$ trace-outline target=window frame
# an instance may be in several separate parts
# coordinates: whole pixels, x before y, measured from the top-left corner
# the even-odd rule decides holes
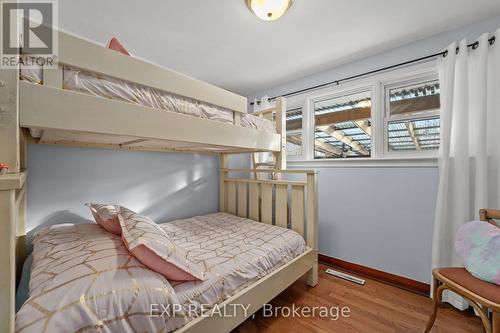
[[[311,126],[309,135],[310,145],[308,149],[311,153],[311,159],[315,161],[322,160],[328,160],[332,161],[343,160],[352,160],[354,159],[359,160],[363,160],[370,159],[373,155],[374,137],[372,133],[370,156],[368,157],[346,158],[315,158],[315,121],[315,109],[314,104],[317,102],[326,101],[324,100],[332,99],[354,94],[366,92],[370,92],[371,96],[370,97],[372,104],[370,112],[371,112],[370,122],[374,121],[373,120],[373,97],[375,93],[373,84],[363,84],[362,85],[358,85],[349,89],[339,90],[333,93],[319,96],[311,98],[309,98],[309,109],[310,111],[308,116]],[[373,122],[372,127],[373,129]]]
[[[301,109],[302,111],[302,131],[301,154],[297,155],[286,155],[287,161],[301,161],[305,159],[305,151],[306,149],[304,145],[304,129],[305,125],[304,118],[305,112],[304,103],[302,102],[298,102],[294,103],[287,100],[286,113],[290,110]],[[286,137],[288,133],[289,132],[285,133],[285,137]]]
[[[393,151],[389,150],[388,126],[390,121],[397,121],[421,119],[432,118],[430,117],[440,116],[440,110],[429,111],[424,114],[416,115],[400,115],[390,116],[390,90],[396,88],[403,86],[418,84],[431,81],[439,80],[437,71],[436,73],[423,73],[420,75],[416,75],[410,78],[405,78],[398,80],[393,80],[382,83],[382,87],[384,94],[384,120],[383,125],[384,133],[383,150],[384,148],[383,156],[388,157],[403,157],[407,156],[412,157],[435,157],[440,149],[416,151],[411,150],[409,151]]]
[[[314,91],[293,96],[287,98],[287,110],[302,106],[302,156],[287,156],[287,160],[291,162],[292,166],[310,167],[327,166],[339,167],[350,166],[406,166],[437,166],[438,149],[429,151],[407,151],[401,152],[389,151],[387,135],[388,108],[386,104],[386,95],[389,87],[401,86],[408,82],[416,82],[429,81],[438,79],[438,71],[435,60],[397,69],[350,81],[337,85],[330,86]],[[326,99],[364,91],[371,91],[371,100],[372,104],[371,115],[372,139],[371,156],[358,158],[336,158],[314,159],[314,132],[315,128],[314,113],[314,102]],[[427,113],[423,118],[429,117]]]

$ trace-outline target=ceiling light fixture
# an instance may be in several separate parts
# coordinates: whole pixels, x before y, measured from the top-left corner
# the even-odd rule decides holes
[[[275,20],[279,18],[289,9],[293,2],[292,0],[245,0],[248,7],[256,16],[263,20],[267,21],[271,21]]]

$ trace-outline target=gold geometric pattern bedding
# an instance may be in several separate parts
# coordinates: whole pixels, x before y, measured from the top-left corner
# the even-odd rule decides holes
[[[187,259],[204,267],[207,272],[207,281],[169,283],[163,276],[150,270],[130,255],[119,236],[110,233],[95,224],[63,225],[53,226],[38,233],[34,240],[33,262],[30,283],[30,297],[16,315],[16,332],[22,333],[107,332],[170,332],[184,325],[200,314],[187,311],[187,307],[213,305],[222,301],[305,251],[306,246],[302,237],[293,231],[223,213],[217,213],[168,223],[160,225],[176,244],[185,248],[187,252]],[[182,310],[172,315],[150,316],[150,304],[181,305]]]
[[[151,252],[147,252],[151,255],[155,254],[167,262],[175,266],[185,272],[191,275],[190,280],[194,277],[199,280],[205,280],[203,269],[193,262],[186,259],[187,255],[183,248],[176,245],[159,225],[147,217],[138,214],[124,207],[119,206],[115,206],[122,232],[122,238],[128,250],[132,251],[135,247],[144,246]],[[172,271],[171,266],[165,269],[166,266],[163,261],[160,265],[167,271],[164,277],[175,279],[172,274],[167,274]],[[147,260],[151,258],[146,256],[137,258],[153,270],[158,267],[148,265]]]

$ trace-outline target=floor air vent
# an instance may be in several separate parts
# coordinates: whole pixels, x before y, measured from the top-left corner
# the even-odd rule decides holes
[[[365,280],[346,273],[342,272],[329,268],[324,271],[328,274],[338,277],[343,279],[360,285],[364,285],[365,284]]]

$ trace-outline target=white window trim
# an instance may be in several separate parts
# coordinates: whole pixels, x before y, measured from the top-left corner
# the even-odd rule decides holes
[[[306,125],[304,122],[304,115],[307,113],[306,108],[305,101],[304,101],[300,99],[287,99],[287,105],[286,109],[289,110],[300,108],[302,108],[302,141],[301,154],[299,155],[287,155],[287,162],[289,161],[293,162],[294,161],[302,161],[306,160],[306,154],[304,142],[305,138],[309,139],[308,138],[308,134],[305,133]]]
[[[309,145],[306,149],[311,153],[310,160],[318,160],[314,158],[314,147],[315,143],[314,136],[315,121],[314,108],[314,104],[317,102],[340,97],[347,95],[361,93],[369,91],[371,95],[371,100],[375,93],[375,88],[373,84],[367,84],[365,85],[361,85],[351,88],[346,87],[342,87],[342,89],[338,89],[334,92],[327,94],[318,96],[313,98],[309,98],[309,109],[310,111],[307,116],[309,120],[310,126]],[[322,160],[337,160],[342,158],[336,159],[319,159]],[[372,133],[372,147],[374,146],[373,137]],[[373,109],[372,107],[371,118],[373,118]],[[358,158],[361,159],[370,159],[368,158]],[[374,127],[372,124],[372,130]],[[373,151],[372,154],[373,157]]]
[[[385,123],[387,119],[386,115],[385,94],[388,86],[401,85],[407,82],[421,82],[426,79],[432,80],[438,77],[437,67],[435,60],[394,70],[393,70],[342,84],[287,98],[287,108],[290,109],[302,106],[303,117],[302,130],[302,156],[286,156],[290,166],[297,167],[420,167],[436,167],[438,163],[438,150],[421,152],[390,152],[386,146],[387,138]],[[313,103],[324,98],[330,98],[352,92],[371,90],[372,94],[372,152],[371,157],[363,158],[339,159],[314,159],[314,120]]]
[[[293,161],[287,161],[288,165],[294,168],[362,168],[366,167],[387,168],[436,168],[438,165],[438,157],[427,157],[419,156],[421,157],[399,158],[366,158],[362,159],[358,158],[352,159],[319,159],[306,161],[306,160],[301,161],[297,160]]]
[[[390,116],[389,103],[388,104],[390,89],[396,88],[401,86],[417,84],[438,79],[438,74],[436,70],[435,72],[426,72],[416,75],[398,80],[387,81],[382,83],[382,91],[385,96],[383,106],[383,143],[384,156],[389,158],[393,157],[397,158],[399,157],[408,156],[416,158],[421,157],[437,157],[438,150],[421,151],[401,152],[390,151],[388,145],[388,132],[387,130],[389,121],[396,121],[414,119],[423,119],[440,115],[439,110],[431,111],[428,112],[424,115],[402,115]]]

